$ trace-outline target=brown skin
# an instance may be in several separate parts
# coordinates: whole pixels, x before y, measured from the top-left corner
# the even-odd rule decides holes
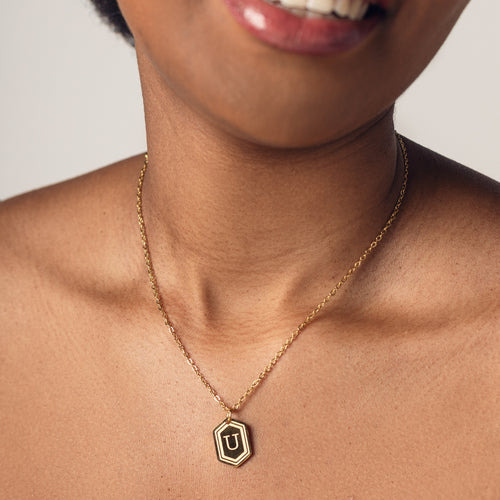
[[[80,178],[4,202],[0,213],[2,277],[1,416],[3,440],[1,487],[7,498],[410,498],[494,499],[499,497],[500,345],[498,323],[498,188],[495,183],[409,141],[410,187],[401,217],[375,254],[348,283],[315,323],[306,329],[238,416],[253,428],[255,456],[238,471],[216,461],[211,431],[225,416],[190,370],[166,332],[149,290],[136,220],[134,192],[142,157],[132,158]],[[390,212],[401,181],[401,163],[394,140],[390,108],[400,91],[422,70],[452,26],[466,1],[408,1],[396,5],[386,25],[365,45],[345,56],[313,58],[282,53],[261,44],[233,23],[217,0],[172,2],[127,0],[120,3],[136,36],[145,103],[151,163],[144,186],[145,215],[160,286],[173,321],[206,375],[229,401],[235,401],[291,331],[362,252]]]

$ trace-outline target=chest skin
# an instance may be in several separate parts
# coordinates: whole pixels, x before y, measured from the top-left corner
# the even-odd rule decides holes
[[[499,455],[497,417],[492,402],[497,391],[479,361],[485,342],[464,341],[465,336],[455,335],[455,343],[446,342],[442,331],[428,336],[416,331],[395,342],[390,331],[361,343],[344,341],[359,336],[354,328],[339,339],[318,325],[296,343],[236,417],[250,426],[253,456],[238,469],[217,461],[212,432],[225,416],[164,333],[147,338],[125,327],[114,331],[96,313],[91,320],[60,325],[57,342],[50,340],[50,332],[42,331],[17,347],[17,376],[9,381],[7,370],[6,427],[8,462],[3,470],[5,489],[14,498],[343,498],[498,498],[497,461]],[[219,378],[228,393],[239,394],[261,360],[226,362]],[[105,331],[107,335],[88,336],[90,323],[95,331]],[[205,361],[216,366],[222,360],[208,356]]]
[[[135,209],[129,195],[136,187],[137,168],[132,162],[122,182],[123,165],[96,175],[112,176],[108,181],[93,178],[21,203],[7,219],[8,246],[1,239],[2,260],[8,278],[3,285],[0,358],[0,490],[5,498],[101,498],[112,499],[197,498],[460,499],[500,499],[500,391],[496,272],[491,258],[498,246],[493,205],[486,190],[477,188],[477,181],[462,174],[456,187],[456,169],[440,183],[436,162],[426,156],[422,164],[430,167],[419,182],[417,168],[411,184],[418,202],[413,211],[408,203],[396,247],[383,246],[377,273],[375,263],[357,277],[357,290],[370,291],[370,296],[351,294],[349,286],[329,311],[337,319],[348,305],[353,313],[336,322],[322,317],[301,335],[236,417],[251,427],[254,455],[238,470],[217,461],[212,431],[226,416],[197,379],[163,328],[148,287],[137,231]],[[280,334],[267,344],[248,343],[245,349],[191,345],[196,361],[225,399],[234,402],[274,354],[284,338]],[[296,323],[279,326],[279,331],[289,331]],[[74,213],[61,212],[60,207],[74,207]],[[428,187],[440,192],[434,199]]]

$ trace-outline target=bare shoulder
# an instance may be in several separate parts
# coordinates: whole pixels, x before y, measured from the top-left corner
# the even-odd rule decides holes
[[[433,364],[440,369],[436,377],[446,373],[450,381],[460,384],[471,404],[471,409],[482,394],[481,404],[487,405],[492,424],[500,407],[500,398],[496,394],[500,385],[500,260],[497,255],[500,244],[500,191],[498,183],[468,168],[412,142],[407,140],[410,169],[407,197],[394,231],[371,264],[375,268],[379,262],[384,262],[371,285],[377,291],[373,309],[377,311],[376,317],[404,343],[408,341],[425,369]]]
[[[8,332],[28,332],[26,326],[31,324],[46,325],[60,317],[68,316],[70,297],[74,303],[100,294],[104,297],[123,283],[134,262],[128,259],[124,249],[129,248],[134,235],[134,200],[135,180],[141,164],[139,158],[132,158],[77,178],[4,201],[0,206],[0,256],[2,263],[2,286],[0,292],[2,307],[2,338],[11,345],[14,341]]]
[[[104,415],[115,415],[106,402],[112,400],[112,391],[127,384],[119,383],[120,373],[116,367],[125,363],[122,350],[110,348],[126,344],[124,333],[136,314],[137,291],[144,287],[134,286],[138,275],[143,275],[140,240],[136,221],[135,206],[136,181],[141,167],[141,158],[133,158],[72,180],[7,200],[0,205],[0,258],[1,262],[0,313],[0,383],[1,389],[0,406],[9,410],[1,412],[0,420],[3,431],[3,457],[0,461],[0,489],[13,498],[29,498],[36,491],[39,496],[53,496],[55,471],[59,470],[67,479],[76,471],[66,463],[75,463],[71,451],[76,448],[81,461],[91,465],[91,453],[84,452],[87,442],[107,443],[108,433],[99,431]],[[82,475],[83,483],[99,476],[97,468]],[[94,411],[99,402],[104,402],[99,411]]]
[[[407,292],[427,308],[434,318],[461,318],[464,322],[482,319],[496,331],[498,327],[498,298],[500,290],[500,261],[497,257],[500,240],[500,183],[408,140],[410,171],[408,198],[401,224],[406,237],[400,258],[411,263],[410,275],[415,285]]]
[[[440,332],[444,351],[461,357],[462,367],[476,373],[493,392],[500,382],[500,260],[497,255],[500,244],[500,184],[462,165],[409,141],[410,166],[416,166],[411,172],[406,210],[400,222],[405,239],[396,262],[404,272],[398,275],[401,284],[398,289],[401,298],[397,302],[406,315],[427,332]],[[489,395],[489,404],[499,400]]]
[[[497,476],[500,456],[498,416],[500,411],[500,267],[498,255],[500,240],[500,192],[498,183],[408,140],[410,173],[407,196],[396,227],[371,265],[377,266],[377,258],[385,262],[377,281],[370,282],[377,295],[374,318],[382,324],[381,335],[389,362],[383,365],[385,370],[398,372],[396,387],[402,389],[421,405],[411,432],[419,432],[419,440],[426,443],[427,461],[438,455],[437,449],[447,450],[440,464],[452,462],[455,472],[460,471],[450,483],[477,484],[479,488],[489,483],[491,490],[463,493],[464,497],[498,498]],[[376,324],[373,320],[369,327],[371,332]],[[423,425],[422,414],[429,420]]]
[[[89,218],[109,215],[108,210],[119,203],[125,194],[123,189],[132,188],[132,197],[134,192],[133,177],[137,177],[141,162],[140,157],[132,157],[73,179],[36,190],[2,201],[0,205],[0,228],[2,232],[2,250],[6,250],[9,246],[15,242],[18,236],[22,236],[22,241],[29,243],[43,240],[43,234],[61,224],[67,225],[68,220],[79,222]],[[73,226],[73,235],[78,234],[79,226]]]
[[[476,293],[489,292],[498,287],[499,261],[495,258],[500,240],[500,183],[473,170],[414,143],[410,143],[411,161],[417,166],[410,180],[410,193],[409,208],[410,224],[414,224],[413,230],[420,243],[427,252],[427,263],[436,266],[459,288],[464,290],[468,288]],[[454,279],[451,273],[456,273]]]
[[[475,220],[481,224],[479,230],[486,224],[497,223],[500,216],[499,204],[500,200],[500,183],[470,168],[417,144],[407,140],[409,144],[410,164],[415,163],[417,167],[414,172],[415,182],[421,194],[425,193],[433,195],[425,197],[428,201],[440,206],[441,210],[435,215],[446,215],[450,216],[459,215],[464,217],[469,221]]]
[[[65,182],[37,190],[3,201],[0,205],[0,251],[5,262],[7,262],[6,271],[14,270],[16,263],[22,263],[25,268],[35,265],[47,269],[53,264],[63,268],[65,262],[78,260],[83,261],[88,257],[85,253],[95,251],[95,243],[104,245],[106,238],[115,237],[114,231],[130,214],[130,210],[124,210],[124,199],[128,199],[130,207],[134,208],[134,179],[140,167],[140,159],[132,158]]]

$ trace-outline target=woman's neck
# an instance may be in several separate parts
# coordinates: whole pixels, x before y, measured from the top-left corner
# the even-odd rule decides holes
[[[289,150],[259,146],[225,133],[208,121],[192,112],[188,106],[168,95],[158,98],[159,91],[144,89],[150,165],[144,185],[144,211],[154,264],[163,290],[174,290],[179,303],[190,303],[208,323],[217,323],[220,318],[241,317],[244,311],[255,311],[263,301],[282,307],[284,303],[314,305],[321,297],[359,256],[381,228],[391,211],[400,187],[399,155],[390,112],[342,140],[314,148]]]

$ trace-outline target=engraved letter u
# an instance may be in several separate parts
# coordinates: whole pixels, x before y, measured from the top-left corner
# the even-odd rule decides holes
[[[224,438],[227,449],[233,451],[237,449],[238,449],[239,445],[239,438],[238,440],[239,433],[234,433],[236,434],[231,434],[231,438],[232,437],[235,438],[235,446],[233,447],[230,446],[229,442],[229,438],[230,436],[226,435],[222,436]]]

